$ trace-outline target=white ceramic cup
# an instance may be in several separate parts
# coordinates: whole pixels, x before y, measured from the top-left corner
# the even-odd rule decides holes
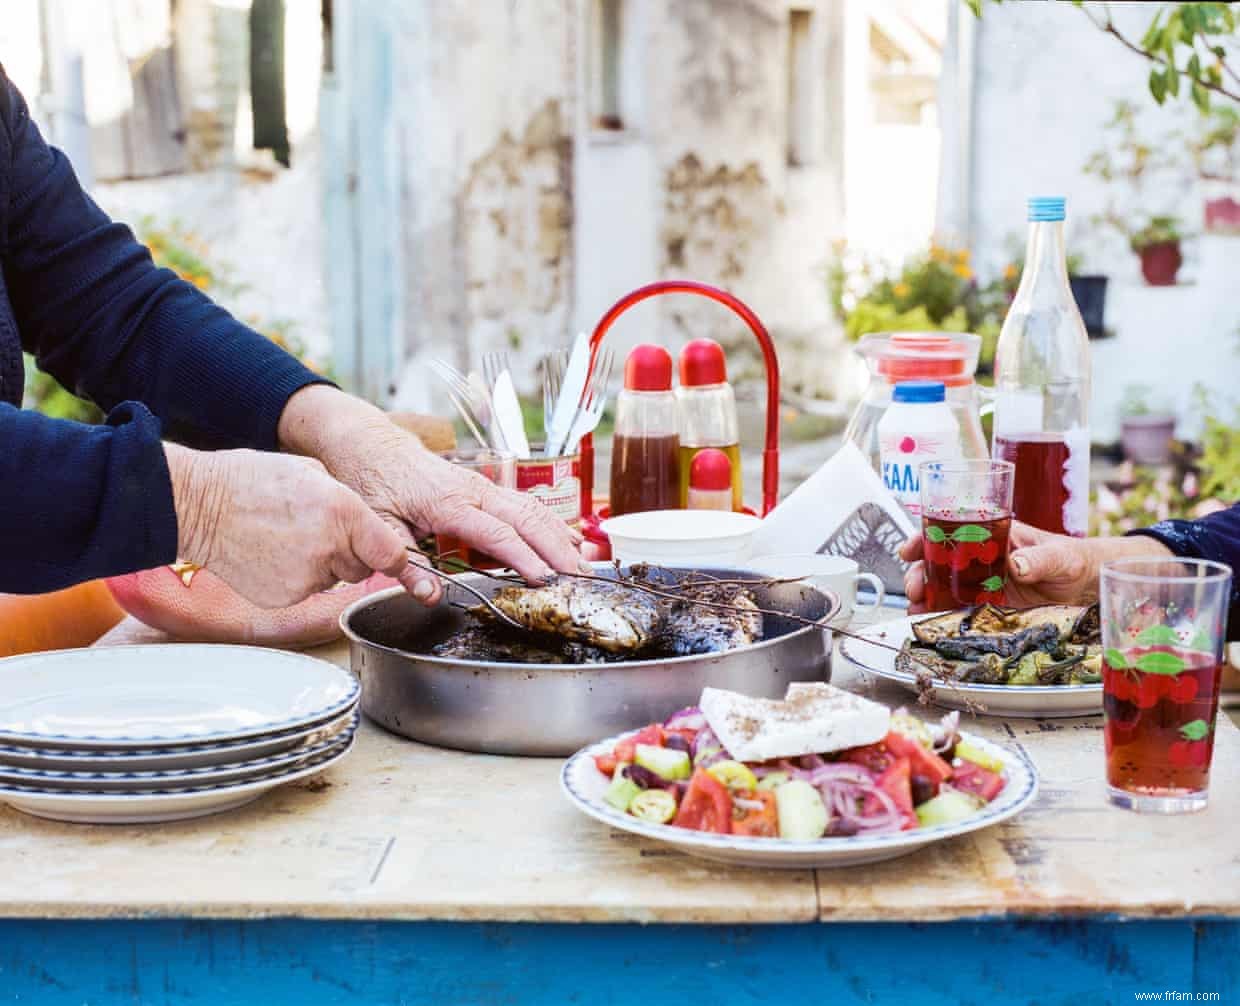
[[[827,588],[840,597],[840,613],[828,624],[838,627],[846,626],[856,607],[856,589],[858,581],[868,583],[875,592],[875,602],[861,606],[867,608],[882,606],[885,596],[882,580],[874,574],[860,572],[856,561],[844,557],[814,553],[768,555],[748,560],[745,564],[745,568],[771,578],[803,578],[810,586]]]

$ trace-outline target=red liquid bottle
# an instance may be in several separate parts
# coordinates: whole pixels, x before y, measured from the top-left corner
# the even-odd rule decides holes
[[[1029,200],[1030,227],[1021,282],[1006,317],[997,346],[995,364],[995,407],[993,457],[1015,463],[1014,518],[1051,532],[1082,536],[1087,532],[1090,446],[1088,419],[1091,361],[1087,332],[1069,286],[1063,233],[1064,199],[1037,196]]]

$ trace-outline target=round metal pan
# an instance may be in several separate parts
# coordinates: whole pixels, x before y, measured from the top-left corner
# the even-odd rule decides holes
[[[516,664],[433,657],[419,652],[469,624],[472,617],[449,603],[477,603],[467,592],[450,584],[440,605],[427,609],[398,587],[358,600],[341,614],[340,623],[350,643],[351,667],[362,683],[361,707],[367,717],[395,733],[438,746],[497,754],[564,756],[600,738],[663,719],[679,708],[696,704],[703,687],[710,686],[781,699],[790,682],[830,680],[831,630],[765,614],[763,641],[723,653],[606,664]],[[753,592],[759,607],[826,622],[840,608],[837,596],[800,583],[769,585],[754,573],[712,569],[699,572],[754,581]],[[502,584],[480,574],[462,574],[460,578],[491,596]]]

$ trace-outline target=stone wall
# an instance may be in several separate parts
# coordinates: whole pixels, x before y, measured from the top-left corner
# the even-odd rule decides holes
[[[842,0],[817,0],[813,20],[813,156],[796,168],[787,164],[788,4],[781,0],[621,0],[623,121],[600,128],[590,107],[597,68],[597,0],[522,0],[520,4],[483,5],[447,0],[438,4],[401,6],[391,29],[403,57],[397,68],[400,177],[404,187],[402,353],[399,398],[412,406],[430,400],[426,358],[442,354],[475,366],[482,351],[502,348],[512,353],[519,385],[535,390],[539,356],[595,322],[615,299],[638,285],[663,277],[690,278],[727,287],[747,301],[787,345],[791,372],[806,383],[822,383],[824,344],[838,338],[829,319],[821,272],[832,237],[841,231],[842,203],[836,78]],[[684,299],[639,307],[614,332],[619,352],[645,338],[676,344],[697,335],[712,335],[737,348],[739,370],[752,340],[740,323],[712,304]]]

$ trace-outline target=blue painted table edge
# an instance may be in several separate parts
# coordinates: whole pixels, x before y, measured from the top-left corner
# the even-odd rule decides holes
[[[683,1005],[687,1001],[746,1006],[765,1003],[906,1004],[937,1006],[1029,1002],[1041,1005],[1080,1003],[1084,994],[1103,996],[1102,1002],[1134,1001],[1135,992],[1171,992],[1187,1001],[1216,992],[1224,1003],[1240,994],[1240,920],[1228,918],[1133,919],[1056,917],[988,918],[938,922],[817,922],[732,925],[319,920],[284,917],[256,919],[0,919],[0,1000],[49,1006],[280,1003],[504,1004],[545,1003]]]

